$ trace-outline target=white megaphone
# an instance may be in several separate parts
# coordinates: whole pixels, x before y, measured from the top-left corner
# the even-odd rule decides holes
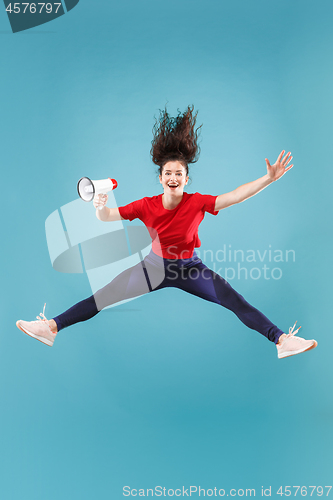
[[[92,201],[95,195],[101,194],[105,194],[110,191],[116,188],[118,184],[116,180],[109,178],[101,180],[91,180],[87,177],[82,177],[78,182],[77,187],[78,193],[82,200],[89,202]],[[100,207],[98,209],[100,210],[104,207]]]

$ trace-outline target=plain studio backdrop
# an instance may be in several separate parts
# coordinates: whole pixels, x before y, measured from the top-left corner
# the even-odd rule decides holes
[[[6,500],[124,499],[123,488],[272,488],[272,498],[282,498],[276,493],[280,486],[332,485],[331,231],[333,53],[332,2],[284,1],[207,0],[80,1],[68,14],[36,28],[12,34],[5,8],[0,9],[1,79],[1,290],[0,369],[1,370],[0,494]],[[115,195],[118,206],[162,192],[149,153],[155,116],[166,104],[172,116],[192,103],[198,111],[198,123],[202,123],[201,157],[191,170],[192,182],[186,191],[218,195],[266,174],[265,156],[273,163],[282,149],[292,152],[294,168],[278,181],[245,203],[221,211],[216,218],[207,214],[199,230],[207,265],[237,269],[238,262],[252,272],[228,280],[250,302],[286,332],[298,320],[301,335],[319,341],[316,350],[284,360],[278,360],[275,346],[256,332],[248,329],[230,311],[170,288],[102,312],[91,320],[59,333],[52,349],[24,335],[14,325],[18,318],[32,321],[47,302],[46,315],[51,318],[92,293],[86,274],[60,274],[52,268],[45,237],[45,221],[51,213],[77,198],[76,183],[83,175],[93,179],[114,178],[119,182]],[[221,248],[256,252],[256,261],[218,262]],[[280,250],[284,261],[268,261],[268,251]],[[270,268],[264,277],[263,264]]]

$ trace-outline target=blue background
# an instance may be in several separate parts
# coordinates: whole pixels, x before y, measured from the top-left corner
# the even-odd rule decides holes
[[[331,301],[331,231],[333,40],[332,21],[333,7],[330,1],[283,1],[152,0],[113,2],[81,0],[71,12],[45,25],[13,35],[4,9],[0,12],[1,94],[2,270],[0,360],[1,383],[0,488],[3,499],[121,499],[123,485],[138,488],[197,486],[204,488],[257,488],[272,486],[272,498],[280,485],[332,485],[333,435]],[[166,103],[172,115],[192,102],[199,111],[198,121],[203,124],[200,161],[192,168],[190,192],[220,194],[266,174],[265,156],[273,163],[282,148],[293,152],[295,168],[254,198],[221,212],[217,217],[207,215],[199,231],[204,248],[216,251],[226,244],[235,249],[295,249],[296,262],[281,263],[282,279],[234,280],[230,283],[284,331],[298,319],[303,337],[317,339],[319,348],[303,355],[278,361],[275,346],[246,327],[230,312],[177,290],[164,290],[101,313],[91,321],[74,326],[58,335],[52,350],[22,334],[15,326],[16,319],[33,320],[47,301],[46,316],[52,317],[91,293],[86,275],[60,274],[51,268],[43,226],[50,213],[76,198],[76,181],[85,174],[94,179],[115,177],[120,185],[115,193],[118,205],[162,192],[149,153],[154,117]]]

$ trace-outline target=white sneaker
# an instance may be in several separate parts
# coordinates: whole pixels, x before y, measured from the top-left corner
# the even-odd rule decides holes
[[[278,354],[278,358],[282,358],[294,355],[310,350],[314,348],[318,345],[316,340],[306,340],[300,337],[295,336],[301,327],[294,331],[297,321],[296,321],[293,327],[289,327],[289,334],[282,340],[281,344],[276,344]]]
[[[16,326],[22,331],[32,337],[49,346],[53,345],[56,335],[57,334],[52,332],[47,319],[44,314],[45,310],[45,305],[44,303],[43,313],[40,313],[40,316],[37,316],[38,321],[33,321],[29,322],[21,320],[16,322]]]

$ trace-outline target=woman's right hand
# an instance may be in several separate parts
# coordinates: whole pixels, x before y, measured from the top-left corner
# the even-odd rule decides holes
[[[108,195],[106,194],[98,194],[97,196],[96,194],[93,200],[93,204],[95,208],[101,210],[106,204],[108,200]]]

